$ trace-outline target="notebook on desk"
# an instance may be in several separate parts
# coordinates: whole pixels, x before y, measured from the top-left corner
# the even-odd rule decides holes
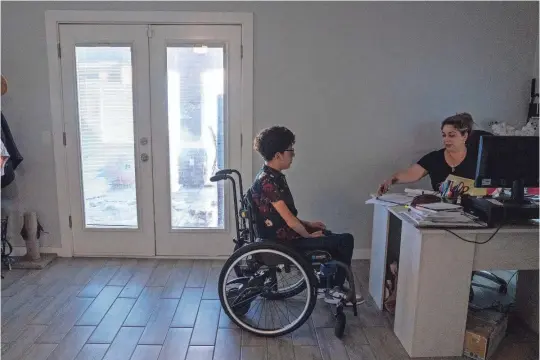
[[[401,216],[416,226],[428,228],[486,228],[487,224],[474,219],[464,214],[460,213],[450,216],[424,217],[412,211],[400,211]]]

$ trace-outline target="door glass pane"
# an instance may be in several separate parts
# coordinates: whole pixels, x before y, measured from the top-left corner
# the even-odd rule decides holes
[[[112,227],[131,228],[138,228],[135,170],[133,102],[131,47],[76,47],[76,72],[77,78],[81,165],[81,171],[84,203],[85,225],[92,228],[108,228]]]
[[[224,111],[223,107],[224,85],[224,51],[222,47],[167,47],[169,159],[170,176],[171,222],[173,229],[188,228],[224,228],[223,182],[214,183],[209,180],[218,168],[223,168],[224,160]]]

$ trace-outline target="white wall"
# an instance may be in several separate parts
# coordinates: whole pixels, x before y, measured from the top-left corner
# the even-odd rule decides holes
[[[540,82],[539,75],[539,46],[538,39],[539,41],[538,35],[536,41],[536,46],[534,59],[533,68],[533,77],[536,78],[536,89],[537,93],[539,88],[539,80]]]
[[[357,249],[370,248],[372,208],[363,204],[369,193],[376,189],[378,183],[398,167],[405,166],[440,145],[439,124],[444,118],[457,112],[469,111],[481,125],[493,120],[516,123],[525,121],[538,31],[538,4],[533,2],[426,2],[392,3],[388,2],[304,3],[225,2],[211,3],[157,2],[34,2],[12,2],[2,1],[2,72],[9,79],[10,91],[2,100],[3,109],[25,159],[16,178],[18,196],[13,205],[23,209],[35,209],[49,233],[44,245],[59,246],[59,227],[52,146],[50,139],[51,126],[44,18],[45,9],[184,10],[219,11],[246,11],[254,13],[255,62],[254,87],[254,131],[276,123],[284,124],[296,132],[298,138],[296,163],[287,175],[303,218],[325,220],[334,231],[349,231],[355,235]],[[260,159],[254,156],[255,172],[261,164]]]

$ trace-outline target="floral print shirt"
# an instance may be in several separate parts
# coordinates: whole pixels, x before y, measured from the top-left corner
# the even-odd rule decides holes
[[[284,201],[293,215],[297,216],[298,212],[295,206],[293,198],[285,177],[283,173],[268,166],[264,165],[257,175],[251,189],[252,197],[259,223],[257,224],[260,234],[263,239],[270,239],[289,240],[299,238],[300,235],[290,228],[271,203],[281,200]]]

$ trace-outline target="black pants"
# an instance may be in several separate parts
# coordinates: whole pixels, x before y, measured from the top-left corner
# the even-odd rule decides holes
[[[350,266],[352,258],[354,246],[354,239],[352,235],[348,233],[341,234],[333,234],[326,236],[314,238],[303,238],[291,240],[288,241],[288,245],[290,245],[299,252],[304,252],[314,250],[324,250],[331,254],[334,259],[342,262]],[[342,286],[346,278],[346,272],[339,266],[334,278],[333,286]]]

